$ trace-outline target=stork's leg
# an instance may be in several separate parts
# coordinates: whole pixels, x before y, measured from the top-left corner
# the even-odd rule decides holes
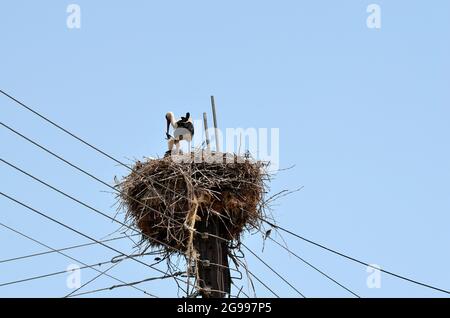
[[[175,141],[172,137],[171,139],[168,140],[168,151],[170,151],[170,153],[173,149]]]
[[[164,157],[167,157],[171,155],[172,153],[173,148],[174,144],[174,142],[173,138],[170,138],[168,141],[168,149],[165,154]]]
[[[177,155],[180,154],[180,143],[177,139],[176,141],[173,142],[175,142],[176,152]]]

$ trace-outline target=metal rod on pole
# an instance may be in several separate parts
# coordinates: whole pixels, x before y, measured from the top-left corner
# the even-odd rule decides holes
[[[204,125],[206,141],[207,149],[209,153],[210,151],[210,139],[208,127],[207,118],[207,114],[205,111],[203,114]]]
[[[214,96],[211,96],[211,101],[213,116],[213,120],[215,131],[215,132],[216,152],[220,152],[219,134],[217,122],[216,110]]]

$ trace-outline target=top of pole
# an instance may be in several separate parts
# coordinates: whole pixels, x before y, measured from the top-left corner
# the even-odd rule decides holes
[[[203,114],[204,127],[205,131],[206,142],[208,153],[210,150],[210,139],[208,127],[207,117],[207,113],[205,111]]]
[[[215,131],[216,150],[216,152],[220,152],[219,134],[218,129],[217,119],[215,101],[214,96],[211,96],[211,103],[213,116],[213,120]]]

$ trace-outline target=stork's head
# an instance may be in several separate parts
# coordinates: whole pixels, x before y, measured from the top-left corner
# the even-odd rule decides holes
[[[167,124],[166,135],[168,139],[170,139],[169,130],[170,125],[173,120],[174,120],[174,116],[172,112],[168,112],[165,117],[166,119]]]
[[[168,122],[170,123],[174,117],[174,114],[171,112],[167,112],[169,113],[166,113],[165,117],[167,122]]]

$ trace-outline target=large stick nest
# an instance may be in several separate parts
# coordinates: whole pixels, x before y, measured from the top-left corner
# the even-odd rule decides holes
[[[189,155],[185,155],[182,162],[170,156],[160,159],[150,159],[136,162],[131,173],[118,184],[121,206],[126,212],[126,219],[139,229],[142,234],[141,245],[161,248],[176,250],[183,252],[188,249],[190,233],[189,226],[200,220],[205,221],[212,217],[217,218],[225,225],[221,236],[230,241],[238,242],[243,231],[260,227],[260,221],[264,217],[262,205],[263,199],[266,192],[266,183],[268,176],[265,163],[251,160],[248,156],[242,157],[233,154],[227,154],[228,160],[217,160],[218,156],[224,159],[226,155],[216,154],[216,162],[195,159]]]

